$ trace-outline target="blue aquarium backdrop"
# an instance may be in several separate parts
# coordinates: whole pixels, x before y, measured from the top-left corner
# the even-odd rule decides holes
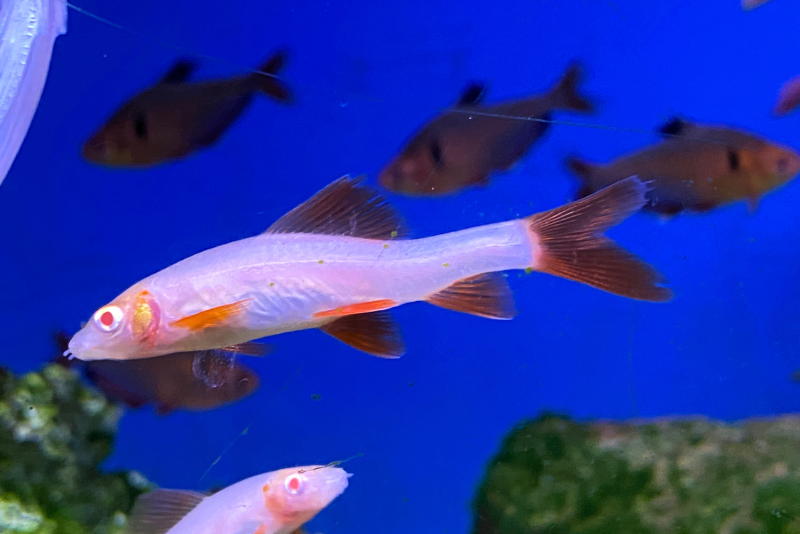
[[[444,197],[415,198],[386,193],[417,237],[512,219],[571,202],[579,183],[564,165],[568,155],[603,162],[658,141],[657,129],[673,117],[744,128],[776,142],[798,146],[799,117],[775,118],[771,113],[780,85],[800,72],[794,21],[800,20],[800,4],[775,0],[753,11],[743,11],[737,0],[706,2],[610,0],[453,1],[441,0],[382,2],[331,0],[214,2],[191,0],[116,2],[74,0],[80,8],[120,25],[115,27],[70,9],[68,33],[56,41],[48,81],[29,133],[0,191],[1,361],[15,372],[33,371],[54,357],[53,331],[77,331],[93,312],[138,280],[199,251],[264,231],[273,221],[340,176],[366,174],[369,184],[422,123],[454,104],[466,83],[484,81],[488,103],[547,91],[574,59],[584,66],[582,89],[598,106],[594,115],[555,113],[552,128],[512,170],[494,174],[489,184]],[[310,524],[311,532],[348,533],[468,532],[472,522],[470,504],[484,469],[506,432],[520,420],[550,410],[581,420],[703,415],[727,421],[799,411],[800,389],[791,376],[800,366],[800,185],[795,181],[765,196],[754,212],[742,201],[708,212],[667,218],[640,212],[610,231],[610,236],[663,272],[676,296],[669,304],[633,301],[542,273],[509,272],[518,312],[512,321],[494,321],[415,302],[395,310],[408,350],[396,361],[369,356],[312,329],[266,339],[274,350],[264,358],[243,358],[262,377],[259,390],[242,401],[208,412],[177,411],[165,417],[143,409],[126,411],[106,469],[136,469],[161,487],[203,490],[226,486],[251,475],[283,467],[350,459],[342,466],[353,474],[348,490]],[[286,107],[260,96],[215,145],[182,160],[145,170],[112,170],[83,161],[80,147],[119,104],[157,80],[177,59],[194,56],[200,63],[198,79],[230,76],[257,66],[278,47],[290,51],[282,76],[296,96]]]

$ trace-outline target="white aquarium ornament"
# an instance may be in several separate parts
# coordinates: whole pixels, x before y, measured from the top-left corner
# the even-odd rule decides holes
[[[63,0],[0,0],[0,185],[4,180],[25,137],[39,102],[47,75],[55,38],[67,31],[67,2]]]

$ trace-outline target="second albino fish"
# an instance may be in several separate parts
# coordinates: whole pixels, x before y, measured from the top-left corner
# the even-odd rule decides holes
[[[189,491],[158,489],[140,496],[132,510],[128,532],[132,534],[288,534],[299,531],[300,527],[326,507],[347,488],[349,475],[341,468],[329,466],[308,466],[284,469],[250,477],[211,495],[205,495]]]
[[[146,358],[170,353],[229,347],[282,332],[318,328],[358,349],[378,356],[397,357],[405,351],[397,327],[386,309],[418,301],[489,318],[508,319],[515,315],[513,298],[502,271],[514,269],[536,270],[575,280],[625,297],[653,301],[670,300],[672,291],[659,285],[662,279],[655,270],[601,234],[641,208],[648,187],[632,177],[566,206],[523,218],[420,239],[403,239],[403,223],[382,197],[353,179],[344,176],[274,223],[264,234],[225,244],[194,255],[140,281],[98,310],[69,343],[69,353],[82,360]]]

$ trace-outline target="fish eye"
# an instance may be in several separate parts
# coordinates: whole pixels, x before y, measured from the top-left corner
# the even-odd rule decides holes
[[[101,330],[105,332],[113,332],[117,330],[122,323],[123,313],[119,307],[115,306],[107,306],[96,311],[93,317],[94,324]]]
[[[298,474],[295,474],[288,477],[284,480],[284,487],[289,493],[293,495],[297,495],[301,493],[303,489],[304,483],[303,477]]]
[[[787,158],[779,158],[777,162],[776,163],[776,169],[779,174],[782,174],[788,171],[789,166],[789,162]]]
[[[146,116],[142,111],[136,114],[134,121],[134,128],[136,136],[140,139],[146,139],[147,135],[147,125]]]
[[[431,142],[430,148],[431,154],[434,160],[437,165],[441,164],[442,159],[442,155],[441,148],[437,140]]]

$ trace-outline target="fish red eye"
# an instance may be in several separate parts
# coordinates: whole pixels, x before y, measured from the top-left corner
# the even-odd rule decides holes
[[[291,494],[296,495],[302,492],[303,486],[303,478],[299,475],[291,475],[285,479],[284,484],[286,490]]]
[[[123,318],[123,312],[118,306],[107,306],[95,312],[93,319],[96,326],[101,330],[105,332],[112,332],[118,330]]]

